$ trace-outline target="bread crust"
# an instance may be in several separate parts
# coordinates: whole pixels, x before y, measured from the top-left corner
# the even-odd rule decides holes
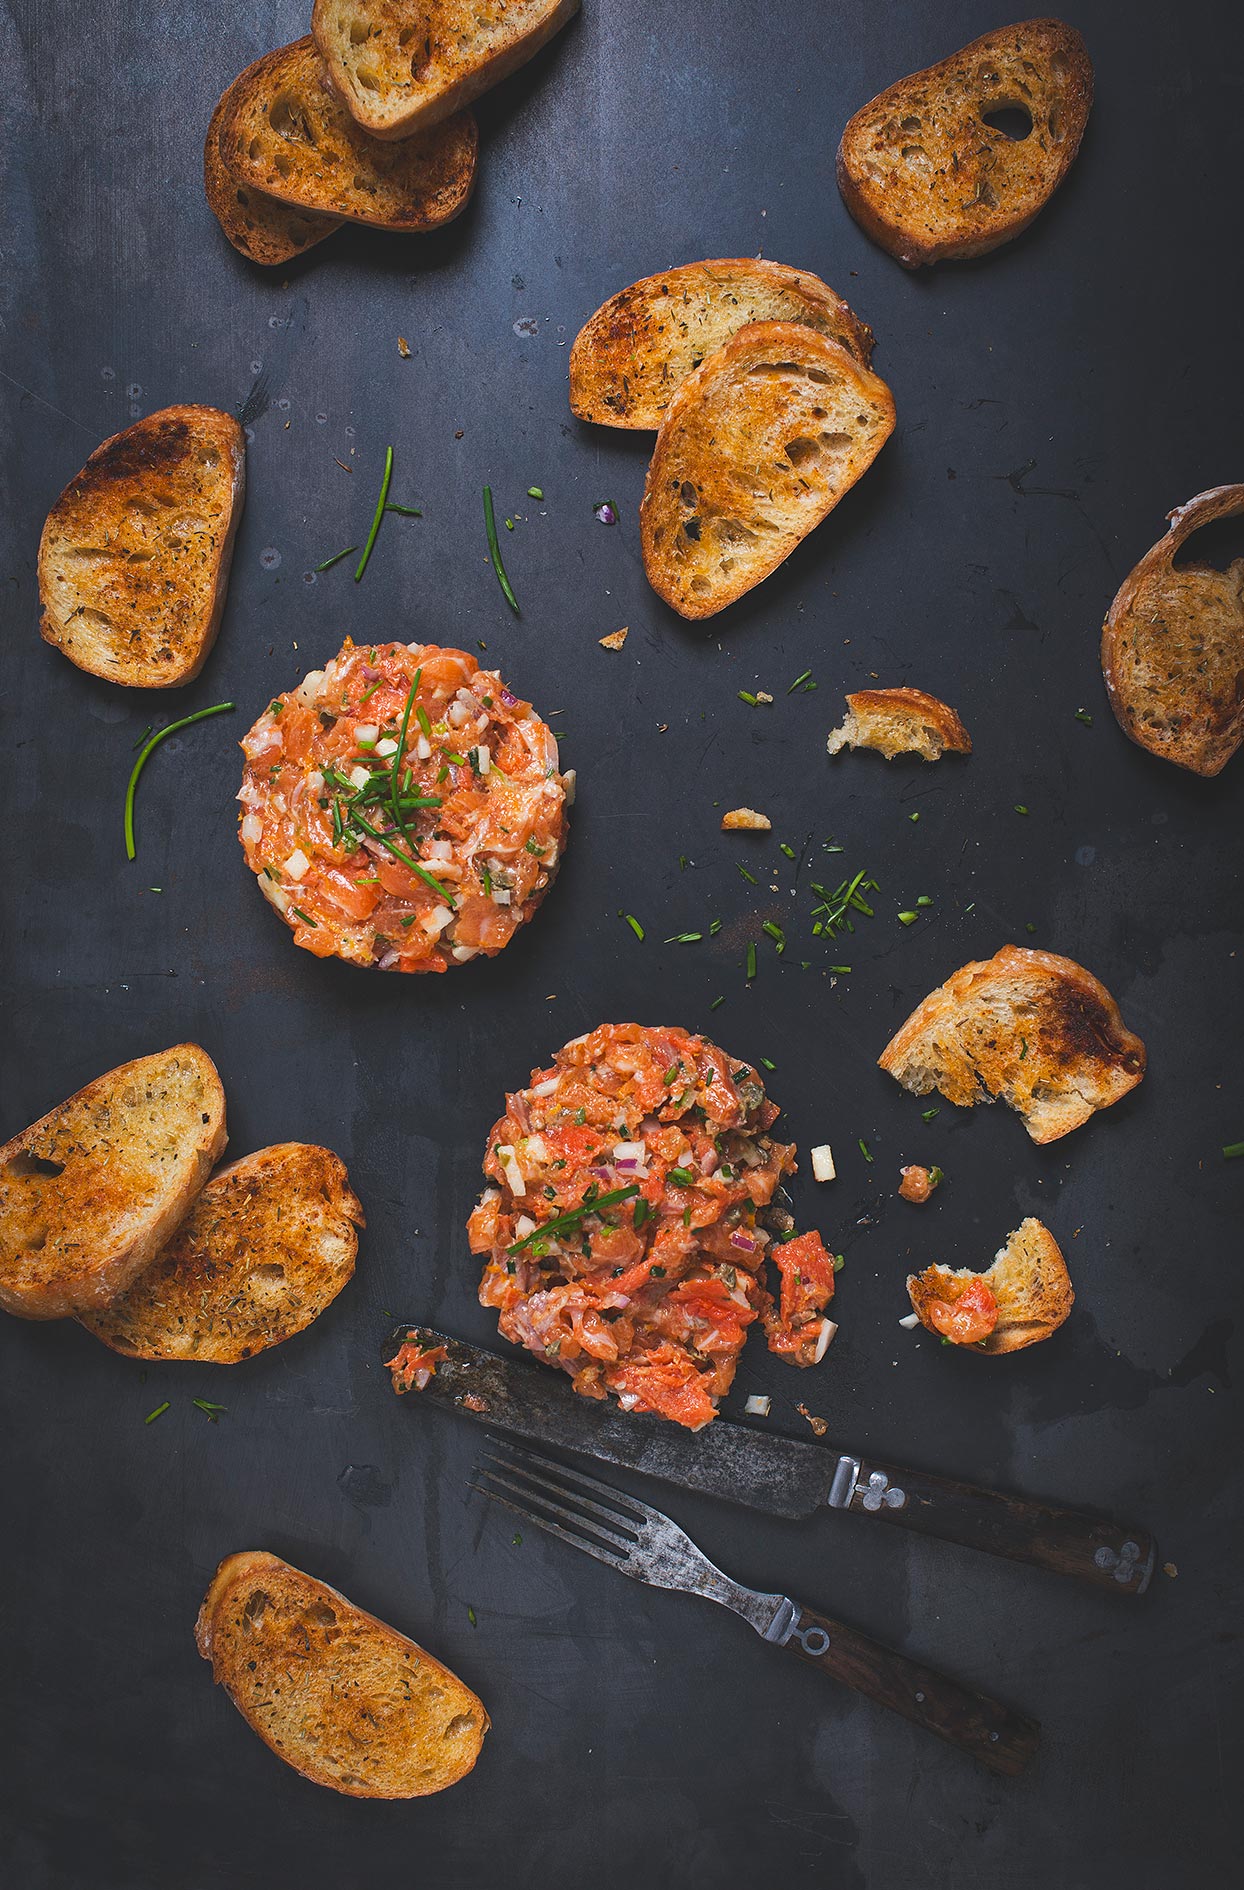
[[[186,1044],[123,1064],[94,1080],[0,1148],[0,1306],[24,1318],[52,1319],[102,1307],[125,1290],[160,1251],[202,1188],[227,1141],[223,1087],[211,1058],[198,1045]],[[165,1123],[151,1092],[188,1076],[187,1097],[173,1097]]]
[[[971,961],[922,1001],[885,1048],[878,1065],[918,1095],[936,1089],[957,1107],[1001,1099],[1021,1114],[1030,1138],[1041,1144],[1060,1138],[1131,1091],[1143,1078],[1147,1059],[1143,1042],[1125,1027],[1113,996],[1091,973],[1071,959],[1045,951],[1006,944],[990,961]]]
[[[265,1551],[246,1551],[226,1557],[217,1568],[195,1623],[196,1646],[244,1719],[271,1750],[305,1778],[349,1796],[377,1799],[421,1797],[456,1783],[473,1768],[491,1722],[480,1699],[440,1661],[386,1623],[354,1605],[337,1590]]]
[[[760,258],[731,258],[688,263],[640,280],[609,298],[584,324],[572,345],[569,368],[571,410],[588,422],[632,429],[657,429],[677,387],[709,354],[753,321],[782,319],[804,323],[840,342],[866,368],[871,363],[873,332],[859,320],[839,294],[813,274]]]
[[[1244,741],[1244,557],[1223,572],[1210,565],[1187,564],[1176,569],[1174,561],[1186,541],[1200,528],[1223,518],[1244,516],[1244,483],[1205,490],[1169,513],[1169,530],[1133,568],[1113,600],[1102,631],[1101,661],[1109,702],[1120,727],[1133,743],[1204,778],[1217,775]]]
[[[1051,199],[1076,158],[1093,100],[1093,68],[1080,33],[1058,19],[1024,21],[983,35],[954,54],[891,85],[853,115],[842,134],[836,161],[837,181],[847,209],[868,236],[908,268],[982,255],[1019,235]],[[1016,140],[986,122],[983,113],[1017,106],[1028,112],[1033,124],[1026,139]]]
[[[501,35],[490,52],[470,63],[456,80],[442,71],[437,83],[415,88],[406,110],[387,116],[369,102],[369,89],[355,82],[341,52],[341,38],[334,30],[333,15],[340,10],[340,0],[315,0],[311,30],[331,84],[359,127],[382,141],[396,141],[440,123],[522,68],[578,11],[580,0],[523,0],[529,21],[518,33]],[[389,23],[390,33],[411,23],[415,11],[403,0],[353,0],[350,10],[354,20],[369,16]],[[457,37],[453,19],[467,13],[478,15],[478,7],[467,9],[457,0],[435,0],[421,9],[424,22],[443,14],[452,37]],[[433,53],[445,54],[430,27],[426,36]]]
[[[900,754],[917,753],[932,761],[948,751],[971,754],[972,740],[955,710],[937,698],[911,686],[884,689],[856,691],[847,695],[848,719],[828,737],[827,748],[832,755],[845,747],[877,749],[888,761]]]
[[[947,1269],[935,1265],[907,1277],[907,1289],[913,1310],[929,1330],[939,1332],[929,1312],[934,1301],[951,1299],[973,1280],[982,1279],[995,1295],[999,1321],[985,1340],[961,1348],[974,1353],[995,1356],[1009,1354],[1050,1337],[1068,1318],[1075,1296],[1062,1252],[1052,1233],[1038,1220],[1030,1216],[1012,1233],[987,1270],[979,1273],[969,1269]]]
[[[399,233],[420,233],[439,227],[463,212],[475,186],[479,131],[472,113],[462,112],[393,146],[375,139],[357,126],[329,83],[310,35],[260,57],[229,88],[219,130],[220,156],[225,167],[241,184],[301,209]]]
[[[341,228],[341,218],[303,211],[269,197],[238,181],[226,167],[220,154],[220,132],[232,87],[217,101],[204,142],[204,184],[207,203],[230,244],[248,260],[264,266],[279,266],[293,259]]]
[[[235,417],[203,405],[179,405],[157,411],[100,443],[52,507],[42,530],[37,563],[42,637],[83,670],[128,687],[165,688],[183,686],[199,674],[217,636],[224,610],[234,542],[245,496],[245,438]],[[205,456],[216,456],[205,473]]]
[[[677,387],[659,429],[639,513],[645,571],[654,590],[683,617],[695,621],[717,613],[770,575],[837,504],[870,466],[896,424],[893,399],[888,386],[834,340],[798,323],[748,324],[712,354]]]

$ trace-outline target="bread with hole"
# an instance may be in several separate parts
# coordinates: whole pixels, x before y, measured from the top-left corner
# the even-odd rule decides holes
[[[1049,1338],[1067,1319],[1075,1297],[1063,1254],[1056,1240],[1040,1220],[1028,1216],[1011,1235],[984,1272],[931,1266],[907,1277],[907,1290],[913,1310],[928,1329],[973,1351],[991,1355],[1008,1354]],[[977,1287],[976,1300],[982,1284],[997,1316],[991,1330],[981,1338],[957,1338],[954,1311],[970,1288]]]
[[[208,406],[185,405],[159,410],[103,442],[64,490],[45,521],[37,561],[42,637],[86,672],[129,687],[168,688],[186,684],[199,674],[218,633],[226,599],[229,570],[245,492],[245,441],[235,418]]]
[[[1142,1081],[1146,1064],[1145,1045],[1124,1025],[1115,999],[1093,975],[1068,957],[1007,944],[990,960],[967,963],[919,1005],[886,1047],[878,1063],[912,1093],[923,1096],[935,1090],[960,1108],[1000,1099],[1021,1115],[1030,1138],[1041,1145],[1059,1138],[1126,1095]]]
[[[444,1665],[406,1636],[352,1604],[336,1590],[264,1550],[229,1555],[218,1567],[195,1624],[197,1648],[243,1717],[274,1753],[310,1781],[356,1798],[396,1799],[426,1796],[459,1782],[474,1766],[490,1723],[480,1699]]]
[[[358,127],[330,85],[310,36],[263,56],[243,72],[229,90],[219,130],[219,150],[224,166],[242,186],[301,209],[400,233],[426,232],[445,224],[464,210],[475,184],[479,131],[471,112],[462,112],[397,144],[382,142]]]
[[[401,140],[456,113],[526,64],[577,12],[580,0],[418,0],[314,0],[313,36],[331,82],[358,126],[380,140]]]
[[[578,418],[599,424],[635,429],[658,429],[676,388],[711,354],[745,326],[762,321],[795,322],[830,336],[866,367],[870,365],[873,335],[832,288],[811,273],[755,257],[692,262],[651,276],[616,293],[587,320],[573,343],[569,366],[571,408]]]
[[[1244,516],[1244,483],[1206,490],[1169,514],[1170,529],[1126,577],[1110,608],[1102,633],[1101,662],[1110,704],[1120,726],[1132,741],[1159,757],[1204,777],[1216,776],[1244,741],[1244,558],[1236,558],[1224,571],[1206,563],[1174,563],[1187,541],[1199,528],[1222,519]]]
[[[226,1144],[225,1101],[220,1078],[210,1057],[197,1044],[184,1044],[128,1062],[99,1077],[0,1148],[0,1307],[25,1318],[51,1319],[100,1308],[119,1296],[154,1258],[190,1209]]]
[[[207,202],[228,241],[244,258],[264,266],[280,266],[295,258],[340,228],[342,219],[305,211],[262,194],[237,180],[226,168],[220,153],[220,129],[230,97],[226,91],[213,112],[204,143],[204,183]]]
[[[639,520],[644,567],[653,589],[685,619],[702,619],[720,611],[770,575],[830,512],[870,466],[896,424],[890,388],[836,341],[803,325],[774,321],[747,325],[706,359],[674,392],[659,430],[645,485]]]
[[[329,1306],[353,1275],[363,1211],[340,1159],[326,1148],[288,1142],[247,1155],[212,1176],[169,1241],[125,1292],[101,1310],[79,1315],[82,1324],[115,1351],[134,1358],[237,1364],[302,1332]]]
[[[909,268],[981,255],[1018,236],[1050,200],[1076,159],[1093,101],[1093,69],[1080,33],[1060,20],[1036,18],[987,33],[949,57],[888,87],[851,117],[842,135],[837,158],[838,187],[852,216],[874,241]]]
[[[904,754],[916,754],[926,761],[935,761],[947,752],[971,753],[972,741],[955,710],[929,693],[910,687],[856,691],[846,696],[848,715],[827,739],[827,750],[832,756],[845,749],[870,748],[882,754],[888,760]]]

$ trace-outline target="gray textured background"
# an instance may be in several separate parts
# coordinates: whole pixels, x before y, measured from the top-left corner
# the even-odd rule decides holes
[[[305,29],[306,7],[25,3],[0,14],[6,99],[0,243],[5,767],[3,1133],[9,1134],[110,1064],[192,1035],[221,1066],[235,1154],[284,1138],[320,1139],[343,1154],[370,1216],[355,1281],[309,1334],[235,1372],[128,1364],[70,1325],[3,1324],[0,1381],[6,1454],[0,1868],[14,1890],[309,1890],[425,1877],[460,1889],[660,1882],[701,1890],[1169,1889],[1229,1857],[1238,1744],[1238,1415],[1230,1391],[1244,1168],[1218,1152],[1241,1135],[1238,853],[1244,761],[1205,784],[1127,745],[1104,705],[1097,628],[1120,578],[1192,492],[1241,475],[1239,380],[1241,101],[1239,11],[1225,0],[1076,6],[1097,69],[1098,103],[1073,176],[1027,237],[982,262],[909,277],[848,220],[833,183],[833,148],[848,112],[884,84],[1000,22],[985,3],[600,5],[483,107],[480,186],[465,217],[430,240],[346,230],[287,271],[255,271],[226,247],[201,197],[201,137],[216,95],[252,57]],[[1178,1573],[1132,1604],[843,1517],[791,1527],[666,1492],[677,1515],[736,1574],[797,1593],[1037,1713],[1046,1747],[1027,1778],[1001,1783],[687,1599],[645,1592],[467,1500],[472,1434],[394,1400],[375,1361],[391,1317],[421,1316],[487,1342],[461,1228],[502,1091],[581,1028],[625,1016],[705,1028],[740,1055],[766,1057],[799,1145],[833,1141],[842,1178],[800,1206],[845,1253],[838,1339],[820,1371],[798,1379],[752,1343],[732,1403],[761,1386],[788,1430],[804,1396],[844,1443],[1148,1521]],[[374,977],[299,954],[249,882],[234,835],[239,738],[270,694],[335,652],[344,635],[484,642],[515,688],[563,716],[582,789],[562,881],[506,958],[435,981]],[[875,469],[774,580],[702,629],[674,620],[644,585],[635,529],[648,440],[579,427],[565,404],[568,342],[607,293],[669,262],[758,250],[823,273],[875,327],[900,426]],[[96,443],[138,414],[187,399],[238,409],[251,397],[250,490],[223,632],[201,679],[173,695],[130,695],[80,674],[37,638],[34,553],[44,512]],[[301,1782],[259,1745],[197,1659],[190,1628],[216,1560],[251,1545],[281,1551],[428,1643],[482,1692],[495,1723],[474,1775],[436,1801],[356,1804]],[[907,1009],[962,961],[1029,938],[1086,962],[1149,1044],[1151,1073],[1135,1097],[1043,1152],[1006,1111],[921,1115],[873,1061]],[[993,1366],[898,1330],[909,1264],[982,1264],[1025,1212],[1043,1214],[1067,1250],[1079,1299],[1055,1341]],[[735,861],[778,856],[720,835],[716,805],[759,804],[791,844],[833,833],[882,886],[835,988],[804,940],[809,897],[747,886]],[[967,766],[824,758],[842,692],[876,675],[944,693],[976,737]],[[120,813],[132,742],[149,724],[230,696],[239,710],[167,743],[142,781],[137,864],[124,861]],[[390,441],[397,497],[425,515],[388,521],[364,584],[309,567],[364,532]],[[479,488],[522,521],[504,545],[524,616],[510,619],[485,558]],[[893,1200],[899,1160],[940,1161],[949,1183],[922,1215]],[[741,954],[767,914],[798,941],[745,989]],[[726,926],[710,946],[660,944],[716,915]],[[894,915],[923,892],[936,903],[910,931]],[[737,689],[771,689],[773,709],[749,710]],[[209,1426],[191,1397],[229,1405]],[[621,656],[596,641],[628,623]],[[810,666],[819,691],[784,694]]]

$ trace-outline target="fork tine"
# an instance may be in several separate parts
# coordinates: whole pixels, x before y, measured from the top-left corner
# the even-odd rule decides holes
[[[500,1449],[511,1457],[537,1466],[544,1471],[579,1484],[625,1513],[628,1509],[645,1522],[661,1520],[661,1513],[640,1500],[604,1482],[506,1439],[492,1441],[494,1450]]]
[[[517,1475],[538,1488],[570,1502],[591,1513],[612,1529],[626,1529],[637,1535],[643,1531],[644,1519],[597,1503],[556,1479],[561,1466],[527,1453],[512,1461],[504,1455],[488,1454],[488,1460]],[[528,1468],[529,1464],[539,1465],[539,1470]],[[604,1487],[588,1481],[591,1488]]]
[[[627,1556],[638,1546],[634,1540],[613,1533],[610,1529],[575,1510],[555,1501],[553,1496],[545,1495],[540,1488],[529,1489],[498,1470],[484,1468],[475,1472],[486,1480],[499,1484],[527,1502],[540,1504],[544,1509],[606,1541]]]
[[[602,1544],[598,1546],[584,1537],[575,1534],[494,1490],[477,1483],[467,1483],[469,1488],[497,1503],[531,1524],[624,1573],[631,1573],[623,1559],[610,1551]]]

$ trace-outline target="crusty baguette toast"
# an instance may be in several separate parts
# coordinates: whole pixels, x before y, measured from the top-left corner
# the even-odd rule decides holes
[[[1244,484],[1206,490],[1169,514],[1170,530],[1135,566],[1115,596],[1102,632],[1101,661],[1109,699],[1118,723],[1131,740],[1156,755],[1203,776],[1216,776],[1244,741],[1244,557],[1222,570],[1207,564],[1174,565],[1186,540],[1199,528],[1220,519],[1244,515]]]
[[[490,1721],[479,1698],[442,1664],[399,1632],[353,1605],[336,1590],[265,1551],[249,1551],[228,1556],[217,1569],[195,1624],[198,1650],[247,1722],[274,1753],[311,1781],[357,1798],[392,1799],[425,1796],[456,1783],[473,1768]]]
[[[948,751],[970,754],[973,743],[955,710],[932,695],[911,686],[853,692],[846,696],[848,714],[827,739],[827,750],[832,756],[844,749],[871,748],[890,760],[901,754],[917,753],[926,761],[935,761]]]
[[[572,346],[569,367],[571,409],[579,419],[633,429],[658,429],[674,391],[705,359],[743,327],[759,321],[797,322],[832,337],[867,368],[871,359],[873,335],[835,291],[813,274],[761,259],[743,258],[694,262],[643,279],[613,296],[583,325]]]
[[[207,202],[230,244],[249,260],[268,267],[286,263],[340,228],[342,219],[306,212],[267,196],[239,182],[225,167],[220,152],[220,131],[229,97],[226,91],[213,112],[204,143],[204,183]]]
[[[290,1142],[264,1149],[223,1168],[207,1183],[169,1242],[122,1295],[98,1312],[80,1314],[81,1323],[115,1351],[137,1358],[236,1364],[303,1331],[335,1298],[354,1273],[358,1227],[366,1222],[341,1160],[327,1149]]]
[[[197,676],[216,638],[224,608],[232,551],[245,491],[245,444],[241,427],[232,416],[205,406],[177,406],[158,411],[101,443],[58,499],[44,525],[37,557],[42,636],[83,670],[129,687],[178,687]]]
[[[674,392],[657,435],[639,516],[644,567],[654,590],[686,619],[700,619],[718,612],[767,577],[830,512],[870,465],[896,424],[890,388],[837,342],[798,323],[748,324],[712,354]]]
[[[1094,73],[1080,33],[1057,19],[1035,19],[990,32],[942,61],[893,84],[853,115],[843,133],[836,162],[839,186],[848,210],[869,236],[908,268],[984,254],[1018,235],[1051,199],[1077,155],[1092,103]],[[1020,113],[1015,135],[989,120],[997,114]]]
[[[269,53],[247,68],[229,89],[219,131],[220,156],[227,170],[244,186],[301,209],[398,232],[424,232],[442,225],[463,211],[475,184],[479,131],[472,113],[463,112],[397,145],[383,143],[358,128],[328,82],[310,36]]]
[[[579,0],[314,0],[313,35],[329,77],[355,121],[374,138],[398,141],[444,120],[514,73],[559,31],[578,9]]]
[[[1132,1090],[1145,1075],[1145,1045],[1124,1026],[1115,1000],[1099,981],[1073,960],[1045,951],[1006,945],[991,960],[968,963],[924,1000],[888,1044],[878,1063],[915,1095],[938,1090],[950,1102],[963,1107],[1000,1098],[1022,1115],[1029,1136],[1039,1145],[1060,1138]]]
[[[201,1190],[226,1143],[224,1091],[213,1062],[197,1044],[180,1044],[169,1050],[129,1062],[101,1076],[0,1148],[0,1305],[19,1316],[46,1320],[102,1307],[123,1292],[164,1245]]]
[[[969,1269],[947,1269],[935,1265],[907,1278],[907,1289],[913,1309],[927,1328],[938,1333],[941,1329],[930,1314],[934,1302],[952,1303],[974,1282],[982,1279],[997,1302],[997,1324],[987,1337],[965,1348],[991,1355],[1011,1353],[1047,1338],[1068,1318],[1075,1297],[1063,1255],[1051,1232],[1039,1220],[1029,1216],[1013,1231],[983,1274]]]

